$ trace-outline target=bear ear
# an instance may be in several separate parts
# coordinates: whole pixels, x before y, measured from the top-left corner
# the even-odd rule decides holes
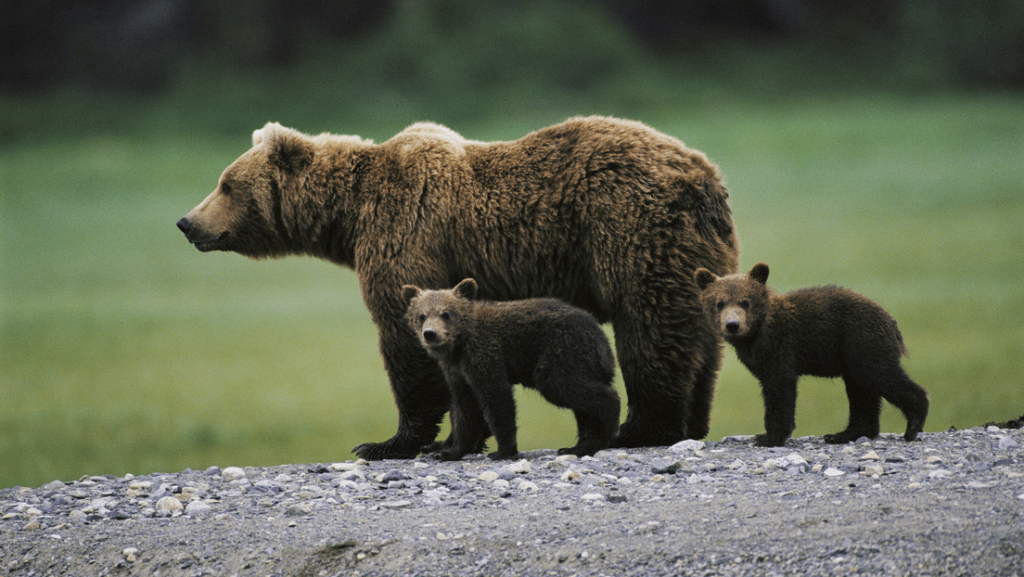
[[[408,304],[415,298],[419,296],[422,292],[421,288],[411,285],[404,285],[401,289],[401,293],[402,297],[406,304]]]
[[[267,146],[269,161],[283,171],[293,173],[298,173],[306,169],[312,162],[314,155],[314,148],[308,138],[300,132],[284,127],[277,123],[272,122],[253,132],[253,140],[254,146],[263,144]]]
[[[475,280],[471,278],[466,278],[454,287],[453,292],[457,295],[468,300],[473,300],[477,294],[478,286]]]
[[[766,284],[769,274],[769,268],[767,264],[763,263],[758,263],[749,271],[748,276],[762,284]]]
[[[716,281],[718,277],[709,270],[705,268],[698,268],[694,274],[694,279],[700,290],[704,290],[711,284]]]

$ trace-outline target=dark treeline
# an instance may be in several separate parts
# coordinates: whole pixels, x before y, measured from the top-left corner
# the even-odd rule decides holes
[[[549,2],[541,0],[255,0],[243,3],[219,0],[0,0],[0,89],[17,92],[44,90],[71,83],[141,93],[167,88],[184,62],[200,60],[236,69],[290,65],[300,58],[309,42],[356,43],[365,41],[398,44],[410,42],[408,30],[452,31],[455,38],[471,30],[487,38],[492,26],[514,21],[512,33],[507,26],[493,40],[504,44],[550,46],[549,36],[567,27],[565,18],[575,18],[578,30],[568,32],[585,39],[587,26],[598,22],[588,43],[601,43],[609,25],[651,54],[664,58],[679,58],[731,46],[791,50],[795,53],[822,52],[884,63],[910,71],[926,83],[963,87],[1024,88],[1024,3],[1017,0],[975,0],[967,2],[926,0],[596,0],[589,2]],[[409,59],[418,57],[414,42],[411,49],[395,51]]]

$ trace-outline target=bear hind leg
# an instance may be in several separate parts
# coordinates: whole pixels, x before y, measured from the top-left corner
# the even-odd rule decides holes
[[[620,408],[620,401],[616,392],[610,385],[595,382],[595,386],[591,386],[581,389],[579,397],[586,402],[576,402],[567,407],[573,410],[577,424],[578,440],[576,446],[558,449],[558,454],[572,454],[579,457],[591,455],[612,445],[617,433]]]
[[[915,382],[903,371],[902,367],[898,367],[892,374],[892,378],[887,382],[882,394],[883,398],[899,409],[907,421],[904,437],[906,441],[916,440],[917,436],[923,429],[929,409],[929,402],[927,391]]]
[[[873,439],[879,434],[880,425],[879,421],[882,397],[873,386],[851,375],[844,375],[844,381],[849,404],[849,420],[846,429],[837,433],[824,436],[824,442],[831,444],[845,444],[862,437]]]

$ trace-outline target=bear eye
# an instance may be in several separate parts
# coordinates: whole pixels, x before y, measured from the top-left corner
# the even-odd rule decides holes
[[[425,322],[426,318],[426,315],[424,314],[420,314],[418,318],[419,322],[421,323]]]
[[[724,309],[725,303],[723,302],[725,301],[719,300],[716,304],[717,309],[720,311],[723,309]]]
[[[440,314],[441,319],[446,321],[450,319],[450,315],[449,312],[445,311]]]
[[[748,310],[750,306],[750,301],[745,299],[740,302],[741,309],[742,307],[744,310]]]
[[[226,196],[231,194],[232,188],[230,184],[226,182],[225,182],[221,184],[221,193]]]

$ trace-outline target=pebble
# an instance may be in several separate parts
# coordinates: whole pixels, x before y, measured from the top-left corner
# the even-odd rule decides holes
[[[170,511],[168,512],[180,511],[184,509],[184,507],[181,501],[174,497],[166,496],[158,500],[155,506],[156,511]]]
[[[194,501],[185,507],[185,513],[191,516],[195,516],[206,515],[212,511],[212,507],[208,504],[202,501]]]
[[[439,507],[501,507],[510,500],[536,500],[557,513],[581,506],[611,506],[662,499],[676,491],[690,499],[710,500],[723,493],[763,494],[766,498],[843,500],[852,492],[869,489],[926,491],[946,483],[960,491],[990,491],[994,499],[1024,500],[1024,431],[979,428],[945,433],[922,433],[920,442],[906,443],[898,432],[885,434],[867,444],[828,445],[815,436],[791,440],[785,448],[754,448],[751,437],[732,437],[710,442],[686,440],[666,448],[602,451],[590,458],[556,454],[550,450],[529,451],[511,463],[473,456],[455,464],[426,458],[377,462],[358,460],[338,463],[255,468],[211,467],[202,472],[158,473],[121,478],[88,476],[75,481],[53,481],[39,488],[0,489],[0,530],[30,531],[60,526],[116,527],[120,523],[182,522],[186,519],[225,519],[242,515],[285,516],[291,525],[320,511],[345,510],[384,514],[391,510]]]
[[[229,482],[238,480],[246,478],[246,474],[244,470],[238,467],[228,467],[222,471],[221,475],[224,480]]]
[[[1007,436],[1001,437],[998,442],[998,448],[1001,450],[1005,450],[1017,447],[1018,444],[1012,437]]]

